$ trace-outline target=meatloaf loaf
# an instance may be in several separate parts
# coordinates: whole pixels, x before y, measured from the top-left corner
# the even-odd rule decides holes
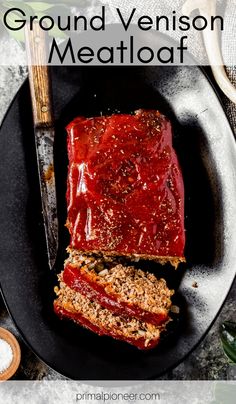
[[[158,279],[152,274],[136,268],[132,262],[142,259],[154,260],[162,264],[169,262],[176,267],[185,260],[184,255],[185,236],[184,229],[184,192],[182,176],[175,151],[172,146],[172,131],[170,122],[163,114],[153,110],[138,110],[133,115],[121,114],[91,118],[78,117],[68,127],[68,150],[69,162],[67,188],[67,225],[70,234],[69,257],[65,262],[64,271],[59,275],[60,288],[56,288],[57,298],[54,303],[54,310],[61,317],[69,318],[100,335],[108,335],[120,340],[124,340],[142,349],[152,348],[159,342],[160,335],[170,320],[169,313],[173,291],[168,288],[165,279]]]
[[[91,118],[78,117],[68,125],[68,150],[69,162],[67,196],[68,215],[67,224],[71,237],[70,247],[85,254],[101,254],[113,256],[125,256],[131,258],[153,259],[162,263],[169,262],[175,266],[184,260],[185,233],[184,228],[184,191],[182,175],[175,151],[172,146],[172,128],[169,120],[159,112],[154,110],[138,110],[133,115],[121,114]]]

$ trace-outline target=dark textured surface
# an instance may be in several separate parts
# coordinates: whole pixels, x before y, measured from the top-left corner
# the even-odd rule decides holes
[[[185,379],[227,378],[227,371],[226,373],[227,366],[226,361],[221,350],[218,338],[218,328],[216,324],[211,330],[201,347],[193,354],[181,365],[174,371],[163,377],[166,378],[175,378],[180,379],[187,378]],[[28,354],[28,350],[24,348],[23,354],[22,371],[21,369],[16,377],[21,378],[40,378],[44,377],[49,378],[58,378],[57,374],[51,371],[48,371],[46,366],[41,364],[33,355]],[[227,309],[222,310],[221,318],[233,319],[234,311],[233,303],[235,298],[235,294],[232,290],[232,297],[228,301]],[[5,314],[3,309],[1,317],[6,318]],[[60,109],[60,99],[57,103]],[[1,320],[2,323],[7,320]],[[8,322],[8,326],[10,327],[10,322]],[[165,88],[165,83],[163,85]]]

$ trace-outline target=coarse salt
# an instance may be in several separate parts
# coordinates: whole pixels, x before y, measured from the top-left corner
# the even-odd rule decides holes
[[[9,343],[3,339],[1,337],[0,340],[0,373],[2,373],[8,369],[12,362],[13,358],[13,352],[11,347]]]

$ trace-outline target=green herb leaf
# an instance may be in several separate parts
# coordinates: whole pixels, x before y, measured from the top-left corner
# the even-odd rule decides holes
[[[65,32],[60,30],[57,25],[56,22],[53,27],[49,30],[48,29],[48,34],[53,37],[57,38],[66,39],[68,37],[65,33]],[[39,19],[45,16],[46,14],[42,12],[38,12],[37,15]]]
[[[50,9],[54,7],[54,4],[52,4],[45,2],[27,2],[28,5],[35,11],[40,11],[42,12]]]
[[[13,8],[18,8],[24,12],[26,16],[26,18],[28,18],[33,15],[34,15],[34,13],[33,9],[29,4],[22,1],[7,1],[3,3],[3,6],[8,9]],[[19,19],[19,15],[22,19],[22,14],[20,14],[18,15],[17,11],[15,12],[17,15]],[[10,14],[12,14],[11,12]]]
[[[16,39],[17,41],[24,42],[24,31],[23,29],[17,30],[11,30],[7,28],[6,29],[10,36]],[[15,28],[19,27],[19,23],[16,22],[17,19],[19,19],[19,15],[13,12],[8,15],[8,20],[9,26],[13,27],[11,28]]]
[[[41,2],[31,0],[31,3],[41,3],[50,4],[53,6],[55,6],[61,4],[67,6],[76,7],[80,8],[78,7],[84,6],[89,4],[88,1],[88,0],[55,0],[48,0],[45,2],[41,1]]]
[[[65,34],[65,32],[60,30],[56,24],[55,24],[53,28],[49,31],[49,35],[52,37],[64,39],[68,38],[68,35]]]
[[[220,336],[223,348],[226,355],[230,360],[231,362],[236,363],[236,323],[228,321],[226,321],[221,325],[220,330]]]

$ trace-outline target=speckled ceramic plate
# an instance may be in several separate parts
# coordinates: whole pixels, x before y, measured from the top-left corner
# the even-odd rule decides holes
[[[55,154],[60,226],[60,252],[56,269],[61,269],[68,238],[64,225],[66,215],[65,198],[67,162],[65,125],[77,115],[93,116],[102,113],[129,112],[141,107],[159,109],[172,120],[174,128],[174,142],[182,167],[186,193],[186,220],[187,242],[186,249],[187,265],[176,271],[169,267],[163,268],[153,263],[150,269],[166,277],[170,286],[177,290],[175,301],[180,308],[180,315],[175,317],[160,345],[152,351],[142,352],[133,347],[106,337],[99,337],[71,323],[57,319],[52,310],[53,292],[56,276],[48,269],[41,209],[28,82],[23,85],[13,102],[4,120],[0,133],[0,254],[1,286],[7,306],[20,332],[27,343],[40,358],[57,371],[73,379],[147,379],[156,377],[179,363],[201,340],[216,317],[227,295],[234,277],[236,268],[236,149],[233,135],[218,97],[202,70],[197,67],[87,68],[62,68],[52,69],[54,101],[57,123]],[[143,263],[143,267],[148,268],[148,263]]]

